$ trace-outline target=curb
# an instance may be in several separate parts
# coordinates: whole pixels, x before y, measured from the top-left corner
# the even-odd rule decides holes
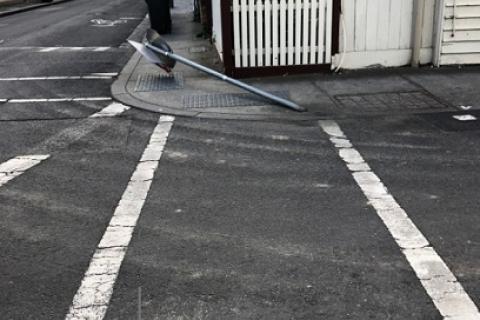
[[[49,3],[44,3],[33,5],[28,6],[11,10],[7,11],[0,12],[0,17],[2,17],[24,12],[33,10],[39,8],[50,6],[67,2],[74,0],[59,0],[57,1],[53,1]]]
[[[241,114],[225,112],[226,113],[216,112],[208,112],[184,110],[176,109],[155,104],[140,99],[136,97],[127,90],[127,85],[134,71],[142,57],[138,52],[135,52],[120,73],[116,80],[111,86],[111,94],[113,98],[119,102],[129,106],[151,112],[186,117],[192,117],[208,119],[237,120],[275,121],[283,122],[288,121],[312,121],[331,118],[331,115],[307,113],[298,114],[293,112],[288,114]]]

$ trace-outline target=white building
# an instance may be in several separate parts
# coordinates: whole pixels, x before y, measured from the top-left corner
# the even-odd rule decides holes
[[[378,65],[388,67],[431,63],[437,66],[453,64],[480,64],[480,0],[212,0],[213,36],[218,51],[229,73],[238,76],[308,72],[341,68],[354,69]]]

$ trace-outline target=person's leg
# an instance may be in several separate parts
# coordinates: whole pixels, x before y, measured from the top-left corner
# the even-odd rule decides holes
[[[166,34],[171,32],[171,27],[170,4],[170,0],[146,0],[149,8],[149,13],[151,25],[152,29],[156,30],[159,34]]]

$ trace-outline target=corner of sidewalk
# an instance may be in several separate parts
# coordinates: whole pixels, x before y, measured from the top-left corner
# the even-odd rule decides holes
[[[245,120],[275,120],[280,121],[303,120],[312,120],[322,118],[325,114],[317,110],[313,112],[299,113],[272,104],[225,82],[210,77],[187,66],[177,64],[172,77],[167,76],[162,70],[147,62],[139,53],[135,52],[111,87],[112,96],[117,100],[127,105],[153,112],[181,116],[205,118]],[[196,36],[202,32],[201,26],[193,21],[193,12],[184,7],[172,9],[173,30],[172,34],[164,36],[174,52],[217,71],[222,72],[222,66],[213,44],[208,40]],[[308,107],[313,103],[313,99],[323,100],[333,108],[333,103],[323,94],[318,95],[318,90],[307,75],[291,77],[277,77],[243,80],[248,83],[271,92],[288,97],[294,101]],[[141,41],[149,25],[147,18],[137,29],[135,38],[130,36],[130,40]]]
[[[297,103],[308,108],[309,112],[299,113],[271,104],[222,81],[211,78],[200,72],[185,66],[177,64],[173,77],[169,77],[160,69],[150,64],[136,52],[124,68],[111,88],[113,97],[124,104],[157,113],[191,117],[242,120],[287,121],[308,121],[335,117],[339,118],[363,115],[383,115],[447,112],[459,111],[459,106],[468,105],[475,110],[480,110],[480,92],[476,89],[480,81],[480,71],[479,67],[453,68],[395,68],[352,71],[341,74],[315,74],[248,79],[243,81],[267,91],[288,97]],[[207,40],[195,37],[201,32],[200,26],[193,22],[193,13],[186,6],[172,10],[173,33],[164,37],[177,54],[221,72],[221,63],[213,45]],[[141,41],[149,24],[147,19],[137,28],[135,40]],[[418,108],[411,108],[409,99],[416,99],[419,92]],[[400,99],[401,101],[381,102],[382,99]],[[369,104],[380,104],[380,108],[371,108]],[[389,108],[389,103],[396,104],[395,108]],[[354,99],[366,100],[358,104]],[[436,105],[428,107],[428,103]],[[353,103],[349,106],[344,102]],[[179,0],[175,3],[184,3]],[[426,103],[421,99],[427,99]]]

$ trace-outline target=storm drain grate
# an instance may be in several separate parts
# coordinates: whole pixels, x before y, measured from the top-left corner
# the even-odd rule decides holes
[[[224,94],[193,95],[183,96],[183,106],[186,108],[203,108],[226,107],[241,107],[260,106],[271,105],[272,102],[264,98],[247,93],[228,93]],[[271,92],[271,93],[283,98],[289,99],[289,95],[288,91]]]
[[[184,88],[184,81],[182,73],[174,73],[172,74],[142,74],[138,76],[134,90],[137,92],[152,92],[161,91],[178,90]]]
[[[344,111],[349,113],[382,112],[388,111],[403,112],[428,111],[438,111],[442,109],[449,109],[449,107],[438,100],[434,97],[425,92],[419,91],[412,91],[410,92],[393,92],[369,94],[345,95],[338,95],[334,97],[340,104]]]

